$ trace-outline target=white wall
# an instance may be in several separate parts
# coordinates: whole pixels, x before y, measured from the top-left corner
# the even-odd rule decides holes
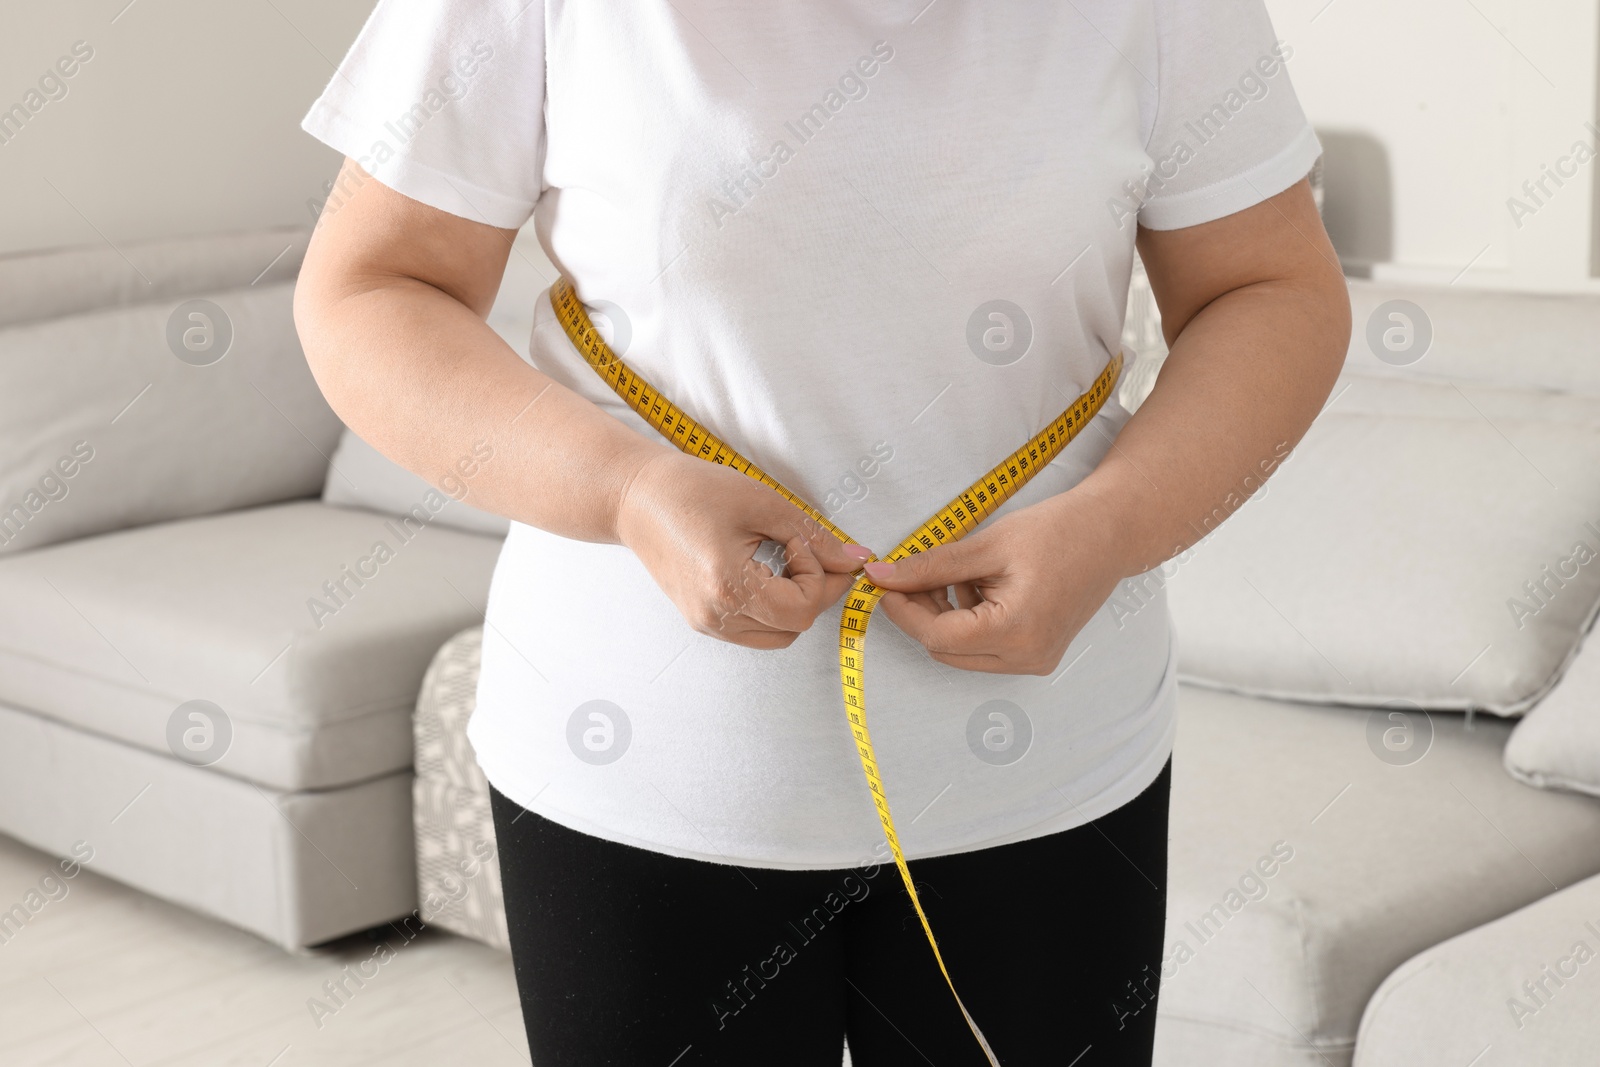
[[[1545,180],[1551,195],[1517,227],[1505,203],[1522,185],[1567,153],[1575,141],[1597,142],[1585,125],[1595,119],[1597,2],[1588,0],[1266,0],[1279,34],[1296,49],[1289,68],[1304,108],[1326,140],[1329,226],[1342,255],[1355,267],[1374,259],[1373,277],[1497,287],[1581,290],[1600,288],[1591,276],[1595,165],[1590,162],[1560,188]],[[1371,201],[1382,189],[1376,172],[1386,159],[1393,196],[1387,205]],[[1393,211],[1389,241],[1370,227],[1386,205]]]
[[[1531,215],[1515,226],[1505,201],[1579,139],[1593,140],[1598,0],[1267,0],[1280,35],[1296,49],[1289,67],[1303,103],[1329,146],[1328,213],[1330,228],[1349,264],[1377,275],[1473,285],[1572,290],[1600,288],[1591,275],[1596,165],[1585,166]],[[48,102],[0,152],[0,252],[102,240],[118,243],[155,236],[312,221],[307,205],[337,165],[335,155],[298,130],[298,123],[369,11],[372,0],[133,0],[54,0],[9,4],[0,45],[0,110],[9,109],[80,39],[95,52],[68,83],[65,98]]]
[[[323,87],[372,5],[369,0],[134,0],[50,0],[6,4],[0,42],[0,113],[19,103],[79,40],[93,49],[93,57],[66,81],[66,96],[48,101],[0,150],[0,252],[107,240],[114,244],[151,237],[314,221],[306,205],[337,166],[338,157],[298,129],[299,120]]]

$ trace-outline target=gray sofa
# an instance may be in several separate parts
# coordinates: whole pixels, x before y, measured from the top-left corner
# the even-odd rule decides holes
[[[0,831],[60,856],[87,842],[96,871],[240,926],[291,949],[313,944],[411,912],[417,902],[411,814],[412,709],[427,660],[447,637],[478,619],[500,539],[449,524],[445,509],[414,507],[406,518],[350,505],[371,487],[357,449],[322,399],[298,346],[290,311],[293,280],[308,237],[303,230],[276,230],[128,246],[73,249],[0,258]],[[379,565],[371,560],[380,541],[393,553]]]
[[[1578,919],[1600,888],[1600,645],[1587,638],[1600,600],[1600,502],[1600,300],[1351,282],[1355,328],[1344,374],[1322,415],[1261,496],[1163,571],[1180,638],[1181,702],[1172,833],[1173,888],[1167,939],[1194,951],[1164,988],[1159,1014],[1163,1064],[1572,1064],[1593,1062],[1590,1022],[1600,996],[1571,975],[1560,993],[1523,990],[1583,939],[1600,944]],[[1240,879],[1275,841],[1292,846],[1295,857],[1254,894]],[[1536,1019],[1509,1007],[1513,997],[1548,1001]]]

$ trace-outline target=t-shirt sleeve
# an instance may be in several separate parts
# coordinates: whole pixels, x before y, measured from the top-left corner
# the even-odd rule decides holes
[[[1247,208],[1283,191],[1307,175],[1322,149],[1300,106],[1288,74],[1293,47],[1276,39],[1263,0],[1155,0],[1158,57],[1155,113],[1147,150],[1152,166],[1137,221],[1149,229],[1173,229],[1207,222]]]
[[[503,228],[518,228],[530,217],[543,186],[545,68],[543,4],[538,0],[380,0],[325,90],[302,121],[302,129],[355,161],[381,183],[415,200],[468,219]]]

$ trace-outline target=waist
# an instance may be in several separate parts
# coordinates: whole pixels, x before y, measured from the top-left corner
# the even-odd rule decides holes
[[[584,832],[694,859],[806,868],[850,866],[882,837],[839,699],[831,626],[815,625],[786,650],[750,650],[693,632],[626,548],[575,542],[515,525],[494,578],[472,739],[489,780],[512,795],[540,797],[532,809]],[[1169,748],[1175,664],[1165,603],[1158,595],[1133,617],[1102,607],[1050,677],[971,673],[939,665],[890,625],[871,632],[869,690],[878,755],[909,855],[935,855],[1025,836],[1036,826],[1061,827],[1122,788]],[[585,706],[602,707],[627,750],[603,764],[585,759],[570,728]]]

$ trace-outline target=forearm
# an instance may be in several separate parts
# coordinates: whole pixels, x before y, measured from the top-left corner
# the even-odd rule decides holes
[[[1095,499],[1115,531],[1120,567],[1126,577],[1148,570],[1198,542],[1247,499],[1282,462],[1318,414],[1341,367],[1349,335],[1348,303],[1342,283],[1326,273],[1299,279],[1257,282],[1223,294],[1194,315],[1177,336],[1152,392],[1128,422],[1097,469],[1074,490]]]
[[[296,309],[302,340],[320,388],[345,423],[380,451],[433,484],[456,487],[454,496],[482,509],[577,540],[616,543],[616,510],[632,474],[663,447],[637,434],[587,400],[528,365],[489,327],[480,314],[438,288],[412,278],[333,279],[304,275]]]

